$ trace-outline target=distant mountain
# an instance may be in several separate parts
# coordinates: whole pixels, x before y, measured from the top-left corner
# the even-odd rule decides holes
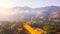
[[[43,13],[41,14],[46,17],[47,17],[54,13],[54,12],[58,12],[59,11],[60,13],[60,7],[56,6],[50,6],[46,7],[38,8],[39,10],[37,11],[41,10],[39,11]],[[35,10],[36,10],[36,9],[35,8]]]
[[[12,9],[12,12],[13,14],[8,17],[8,20],[23,20],[23,21],[26,21],[29,20],[35,17],[37,18],[37,17],[44,17],[47,18],[53,15],[55,15],[56,14],[59,16],[60,13],[60,7],[59,6],[47,6],[47,7],[41,7],[41,8],[31,8],[26,6],[25,7],[15,7],[10,9]],[[58,15],[57,13],[59,13]],[[56,13],[55,13],[56,12]]]
[[[41,17],[42,16],[47,18],[51,16],[56,12],[60,12],[60,7],[56,6],[46,6],[48,7],[36,8],[24,7],[16,7],[14,8],[14,12],[15,12],[17,13],[13,15],[14,19],[21,20],[28,20],[32,18],[32,17],[36,17],[40,16]]]
[[[13,17],[14,20],[21,20],[25,21],[29,20],[34,16],[35,16],[36,13],[35,12],[33,9],[34,8],[26,7],[15,7],[14,6],[13,11],[16,13],[14,14],[9,18]]]

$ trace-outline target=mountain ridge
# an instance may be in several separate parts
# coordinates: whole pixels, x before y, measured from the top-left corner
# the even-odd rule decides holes
[[[48,17],[52,15],[53,15],[54,12],[60,12],[60,7],[58,6],[46,6],[48,7],[36,8],[24,7],[16,7],[12,8],[13,14],[8,17],[7,20],[26,20],[26,21],[31,19],[31,18],[35,16],[35,17],[38,16],[42,16],[47,18]]]

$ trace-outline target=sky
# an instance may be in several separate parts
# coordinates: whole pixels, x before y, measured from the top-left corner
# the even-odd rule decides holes
[[[36,8],[48,6],[54,5],[55,6],[60,6],[60,0],[0,0],[0,8],[11,8],[17,6],[23,7],[26,6],[34,8]]]

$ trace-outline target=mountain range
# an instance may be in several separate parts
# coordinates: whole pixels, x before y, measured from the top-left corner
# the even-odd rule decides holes
[[[39,17],[45,17],[46,18],[50,17],[50,16],[55,16],[55,15],[60,16],[59,14],[60,14],[60,7],[59,6],[47,6],[47,7],[41,7],[41,8],[31,8],[26,6],[25,7],[15,7],[10,9],[12,9],[11,11],[12,11],[12,15],[8,16],[7,20],[12,21],[12,20],[24,20],[24,21],[30,20],[32,18],[40,16]],[[59,13],[59,14],[58,14]],[[4,19],[5,20],[5,19]]]

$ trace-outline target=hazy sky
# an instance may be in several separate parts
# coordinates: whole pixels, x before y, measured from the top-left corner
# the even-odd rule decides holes
[[[17,6],[28,6],[34,8],[47,6],[53,5],[60,6],[60,0],[0,0],[0,8],[9,8]]]

